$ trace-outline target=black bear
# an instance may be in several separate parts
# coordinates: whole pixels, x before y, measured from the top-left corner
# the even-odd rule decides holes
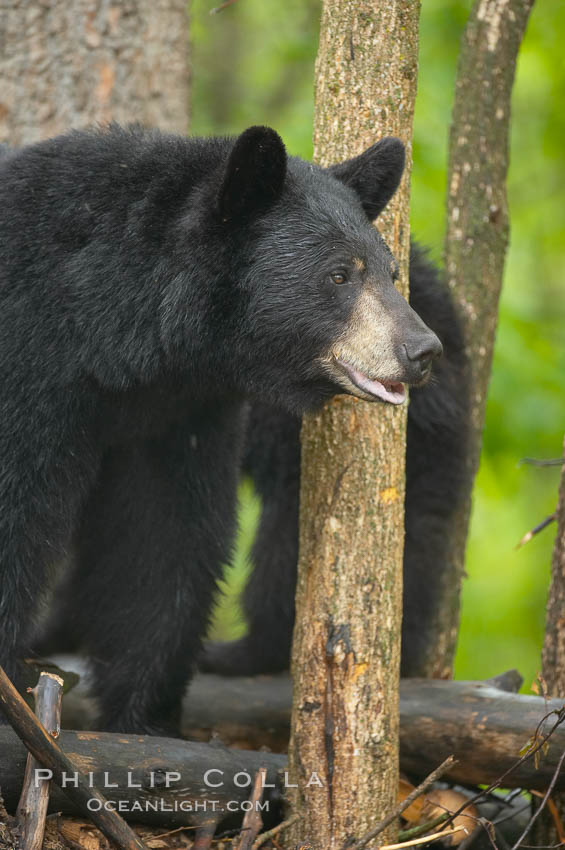
[[[397,405],[405,399],[404,383],[423,384],[442,348],[439,340],[395,289],[396,262],[372,223],[396,190],[403,169],[404,151],[400,141],[387,138],[352,160],[326,170],[287,155],[281,139],[271,128],[252,127],[236,139],[186,139],[143,129],[111,127],[103,130],[77,131],[3,155],[0,161],[0,487],[0,662],[12,677],[31,637],[33,616],[50,568],[72,550],[81,568],[80,598],[74,600],[84,642],[93,658],[103,728],[127,731],[157,731],[174,727],[184,689],[200,647],[221,565],[229,559],[235,521],[236,491],[248,399],[276,405],[297,415],[340,391]]]
[[[433,363],[432,380],[411,390],[407,430],[404,567],[401,675],[419,676],[428,657],[440,584],[449,568],[449,529],[462,494],[465,477],[469,407],[467,374],[463,335],[448,289],[421,249],[413,244],[410,261],[410,304],[443,342],[443,357]],[[208,643],[198,663],[202,670],[228,676],[252,675],[282,671],[288,667],[294,617],[294,601],[298,547],[298,520],[300,473],[300,417],[264,404],[255,404],[250,412],[242,468],[251,478],[262,500],[260,523],[251,554],[252,571],[243,596],[243,605],[249,629],[245,638],[229,643]]]
[[[429,650],[439,587],[449,566],[448,535],[454,513],[458,507],[465,474],[469,404],[464,338],[447,288],[421,249],[413,244],[410,261],[410,303],[443,343],[443,357],[433,362],[432,380],[411,390],[407,432],[403,628],[401,672],[403,676],[420,676]],[[298,510],[300,475],[299,416],[255,401],[249,412],[243,455],[243,471],[252,478],[262,502],[260,523],[251,555],[253,570],[242,598],[249,631],[245,638],[231,643],[207,644],[199,660],[200,669],[228,676],[236,676],[278,672],[288,667],[293,624],[298,542]],[[58,588],[57,600],[39,645],[43,654],[80,648],[84,605],[90,608],[97,597],[81,600],[83,583],[92,567],[92,555],[85,564],[75,563],[63,586]],[[113,526],[102,522],[92,553],[112,547],[112,541],[102,542]],[[134,583],[138,567],[132,559],[121,564],[121,572],[129,568]],[[89,584],[89,594],[97,590]]]

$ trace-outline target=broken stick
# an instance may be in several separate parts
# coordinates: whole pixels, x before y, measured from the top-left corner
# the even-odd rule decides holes
[[[101,831],[122,850],[147,850],[145,845],[118,814],[110,807],[102,794],[95,788],[90,786],[87,778],[76,766],[43,727],[11,682],[2,667],[0,667],[0,707],[10,724],[29,752],[46,768],[52,770],[55,780],[58,772],[76,777],[76,784],[65,785],[64,792]],[[92,801],[97,802],[93,807]]]
[[[41,850],[42,846],[49,798],[49,781],[36,782],[36,770],[40,768],[40,763],[29,753],[27,759],[22,791],[16,814],[16,818],[20,833],[21,850]],[[35,688],[28,690],[33,694],[35,702],[35,712],[39,721],[53,738],[58,738],[60,731],[60,720],[63,689],[63,680],[55,674],[42,672]]]

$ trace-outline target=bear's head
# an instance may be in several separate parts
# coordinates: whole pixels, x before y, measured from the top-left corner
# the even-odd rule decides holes
[[[394,287],[398,265],[373,223],[398,188],[404,165],[404,147],[398,139],[385,138],[354,159],[326,169],[287,155],[280,137],[270,128],[252,127],[237,138],[223,167],[216,203],[217,228],[230,253],[230,268],[238,270],[232,284],[238,291],[231,336],[233,369],[244,392],[298,411],[317,405],[332,394],[347,393],[366,400],[400,404],[405,400],[404,384],[422,384],[429,376],[433,359],[441,354],[442,344]]]

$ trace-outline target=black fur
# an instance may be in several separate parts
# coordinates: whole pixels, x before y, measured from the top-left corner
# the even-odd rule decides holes
[[[330,167],[329,171],[336,177],[361,194],[363,185],[369,180],[378,182],[382,189],[378,197],[364,197],[362,202],[366,213],[371,220],[375,220],[388,203],[396,191],[401,179],[405,163],[405,154],[404,147],[398,138],[388,137],[381,140],[360,155],[345,162]]]
[[[405,676],[421,676],[426,653],[429,649],[438,587],[449,566],[447,551],[447,530],[460,499],[464,478],[469,399],[462,334],[447,288],[421,250],[413,245],[410,266],[410,304],[442,340],[445,356],[434,365],[433,380],[424,387],[411,389],[407,431],[403,620],[401,674]],[[252,479],[263,501],[260,522],[251,557],[253,570],[244,592],[243,605],[249,630],[243,639],[229,643],[208,644],[199,664],[203,670],[231,676],[277,672],[288,668],[294,618],[294,600],[298,546],[298,514],[300,475],[300,418],[265,405],[255,405],[251,412],[244,456],[244,470]]]
[[[140,129],[75,132],[13,152],[0,159],[0,663],[12,677],[31,640],[33,618],[51,566],[76,550],[77,571],[71,581],[76,628],[95,660],[102,728],[150,732],[175,723],[182,693],[201,642],[220,565],[229,558],[233,535],[237,481],[248,399],[281,406],[296,415],[344,389],[331,355],[335,341],[347,338],[360,291],[380,300],[390,323],[374,326],[375,343],[358,354],[378,360],[379,350],[396,351],[398,374],[381,376],[389,381],[421,381],[429,362],[406,359],[404,340],[424,335],[437,353],[437,341],[392,285],[394,260],[364,211],[383,208],[398,180],[400,143],[381,168],[379,148],[364,156],[366,181],[354,162],[336,174],[287,156],[278,135],[267,128],[251,128],[238,139],[189,140]],[[363,257],[364,271],[353,260]]]

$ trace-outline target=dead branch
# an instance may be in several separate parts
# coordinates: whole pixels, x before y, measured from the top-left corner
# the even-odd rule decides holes
[[[226,0],[220,5],[209,10],[210,15],[218,14],[225,9],[234,4],[238,0]]]
[[[538,459],[527,457],[521,458],[520,464],[525,464],[532,465],[538,467],[544,467],[563,466],[565,463],[565,458]]]
[[[73,782],[66,786],[62,784],[66,793],[86,816],[90,818],[110,840],[123,850],[147,850],[144,844],[133,832],[117,812],[107,807],[105,798],[95,787],[90,786],[86,777],[69,758],[44,728],[12,684],[4,670],[0,666],[0,708],[18,736],[38,762],[53,772],[53,778],[56,783],[60,772],[76,777],[76,784]],[[99,805],[98,809],[90,804],[94,801]]]
[[[266,831],[259,835],[252,846],[252,850],[258,850],[266,842],[297,822],[300,817],[297,813],[280,823],[271,829]]]
[[[530,541],[534,536],[538,534],[556,520],[556,512],[554,512],[539,523],[532,529],[525,534],[518,543],[515,548],[518,549]]]
[[[49,799],[49,782],[35,783],[36,771],[41,765],[32,755],[28,753],[22,791],[16,814],[16,818],[21,837],[20,841],[22,850],[41,850],[45,828],[45,822]],[[36,686],[30,690],[35,700],[35,712],[40,723],[53,738],[58,738],[60,731],[60,720],[63,689],[63,680],[55,674],[42,671]]]
[[[455,762],[453,756],[449,756],[442,764],[435,768],[421,784],[417,787],[388,815],[382,821],[369,831],[353,845],[349,846],[349,850],[362,850],[363,847],[380,834],[402,814],[414,801],[428,790],[432,785],[436,781],[447,773],[454,766]],[[344,846],[343,850],[347,850]]]
[[[399,843],[381,846],[379,850],[401,850],[405,848],[422,844],[426,844],[445,839],[450,838],[455,834],[461,831],[467,831],[465,826],[461,826],[453,828],[449,828],[435,833]]]
[[[544,809],[555,787],[559,775],[565,759],[565,750],[562,754],[554,773],[554,775],[549,785],[540,805],[530,819],[518,840],[516,841],[511,850],[517,850],[530,831],[535,822]]]
[[[249,800],[251,806],[245,813],[242,825],[239,841],[235,845],[235,850],[251,850],[253,844],[263,824],[257,805],[262,800],[266,775],[266,768],[261,767],[257,773],[252,791]]]

